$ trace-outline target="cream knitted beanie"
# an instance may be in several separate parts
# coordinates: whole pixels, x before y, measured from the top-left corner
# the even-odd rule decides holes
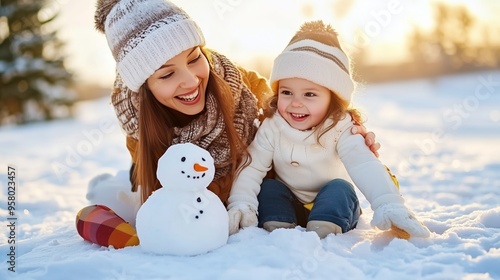
[[[181,8],[166,0],[97,0],[95,19],[96,28],[105,34],[110,48],[117,65],[118,72],[126,86],[136,93],[143,83],[162,65],[168,60],[180,53],[188,49],[205,44],[205,39],[199,27]]]
[[[278,88],[278,84],[279,80],[289,78],[300,78],[305,79],[325,87],[331,90],[350,103],[354,89],[354,83],[350,75],[350,65],[348,58],[341,48],[336,33],[330,25],[326,25],[321,21],[314,21],[303,24],[300,29],[291,40],[283,52],[275,59],[270,79],[271,87],[275,93]]]

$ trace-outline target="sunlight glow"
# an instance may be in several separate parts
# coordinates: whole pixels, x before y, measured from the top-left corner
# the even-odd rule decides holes
[[[366,59],[374,63],[401,60],[408,56],[408,47],[404,45],[411,31],[416,27],[425,30],[433,26],[433,12],[431,4],[437,2],[444,2],[452,4],[463,4],[473,13],[486,20],[500,22],[494,18],[500,8],[496,1],[442,0],[423,1],[403,0],[372,1],[368,0],[345,1],[337,0],[312,0],[308,1],[288,0],[265,1],[225,0],[197,1],[191,0],[172,0],[183,8],[200,26],[206,38],[207,47],[217,50],[236,62],[250,68],[260,64],[271,64],[274,57],[279,54],[302,23],[309,20],[320,19],[330,23],[339,32],[342,45],[348,53],[360,48],[366,48],[370,50]],[[66,43],[67,67],[74,72],[79,80],[110,86],[114,78],[114,62],[104,36],[94,29],[94,15],[95,3],[91,1],[64,1],[59,2],[61,12],[57,22],[61,25],[60,36]]]
[[[500,120],[500,111],[496,110],[494,110],[490,112],[490,119],[494,122],[499,122]]]
[[[461,165],[462,165],[460,160],[456,159],[457,160],[453,160],[452,163],[452,167],[457,169],[461,167]]]

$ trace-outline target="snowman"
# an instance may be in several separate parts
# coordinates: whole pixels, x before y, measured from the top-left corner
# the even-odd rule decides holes
[[[154,192],[139,209],[136,220],[136,227],[141,246],[144,251],[159,254],[182,255],[186,256],[202,254],[220,247],[226,244],[228,239],[228,217],[226,209],[220,199],[212,192],[206,189],[213,179],[215,172],[214,160],[208,151],[190,143],[172,145],[158,161],[157,175],[162,187]]]

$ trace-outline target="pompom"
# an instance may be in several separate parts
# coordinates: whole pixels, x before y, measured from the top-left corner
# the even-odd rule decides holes
[[[97,0],[96,7],[96,11],[94,16],[95,24],[95,28],[99,31],[103,33],[105,33],[105,25],[106,19],[108,15],[111,10],[120,0]]]
[[[334,28],[330,24],[326,24],[320,20],[315,21],[311,21],[303,23],[299,30],[293,37],[289,44],[305,39],[310,39],[318,41],[324,44],[335,46],[341,49],[340,44],[338,40],[338,35]]]
[[[319,33],[325,32],[330,33],[336,36],[338,36],[337,32],[333,29],[331,25],[323,23],[323,21],[319,20],[315,21],[312,21],[304,23],[300,28],[300,30],[296,33],[298,34],[312,32],[321,32]]]

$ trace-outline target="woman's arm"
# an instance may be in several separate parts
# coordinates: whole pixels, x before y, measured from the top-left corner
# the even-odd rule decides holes
[[[267,80],[256,72],[255,71],[247,70],[239,66],[238,68],[242,74],[244,82],[249,89],[256,97],[258,101],[258,108],[264,108],[264,105],[267,99],[272,95],[272,91],[269,85]]]

